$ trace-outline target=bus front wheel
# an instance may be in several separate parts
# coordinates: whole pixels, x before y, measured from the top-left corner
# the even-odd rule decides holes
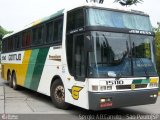
[[[64,86],[60,79],[56,79],[53,83],[51,87],[51,98],[53,103],[57,108],[64,109],[68,109],[69,108],[69,104],[65,102],[65,91]]]

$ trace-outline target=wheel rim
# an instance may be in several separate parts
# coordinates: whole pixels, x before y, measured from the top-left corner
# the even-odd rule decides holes
[[[54,95],[55,96],[55,100],[60,103],[64,102],[64,87],[60,85],[56,87]]]

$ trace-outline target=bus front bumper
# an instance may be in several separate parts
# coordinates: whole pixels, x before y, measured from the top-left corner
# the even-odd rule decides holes
[[[114,92],[107,92],[103,93],[97,92],[89,92],[89,109],[92,110],[103,110],[107,109],[123,107],[130,106],[142,105],[149,104],[154,104],[156,102],[158,95],[158,89],[150,89],[146,90],[142,90],[132,91]]]

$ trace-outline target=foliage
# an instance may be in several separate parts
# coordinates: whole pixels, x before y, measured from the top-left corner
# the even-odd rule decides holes
[[[153,28],[155,32],[160,32],[160,22],[157,22],[158,27],[157,28]]]
[[[0,25],[0,36],[2,37],[6,34],[9,32],[7,31],[2,27]]]
[[[142,0],[116,0],[113,2],[118,2],[119,3],[123,6],[125,6],[136,5],[138,3],[142,3],[144,1]]]
[[[155,41],[156,55],[156,61],[157,69],[160,76],[160,24],[158,24],[158,27],[154,29],[155,31]]]
[[[0,26],[0,52],[1,50],[1,40],[4,35],[12,32],[13,31],[8,31],[4,29],[4,28]]]

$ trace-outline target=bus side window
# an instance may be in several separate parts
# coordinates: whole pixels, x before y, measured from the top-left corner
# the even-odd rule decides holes
[[[2,46],[3,44],[2,49],[3,52],[7,52],[8,46],[7,41],[8,43],[8,39],[4,39],[2,42]]]
[[[63,25],[63,19],[61,18],[55,21],[54,22],[54,43],[60,41],[62,41]]]
[[[35,45],[35,42],[37,38],[37,28],[34,28],[32,32],[33,32],[32,41],[32,45]]]
[[[5,42],[5,47],[4,45],[5,49],[5,52],[8,52],[8,39],[6,39]]]
[[[10,37],[8,40],[8,51],[12,51],[13,49],[13,43],[14,45],[13,41],[13,37]]]
[[[43,31],[42,27],[39,27],[38,30],[38,38],[36,43],[39,44],[41,44],[43,41],[42,42],[43,38],[42,40]]]
[[[22,47],[29,47],[31,44],[31,32],[29,31],[25,32],[22,34]]]
[[[31,32],[29,31],[27,32],[26,41],[26,46],[30,46],[31,42]]]
[[[53,41],[54,34],[54,30],[53,27],[54,29],[53,23],[53,21],[46,24],[46,41],[45,42],[46,44],[54,42]]]
[[[15,48],[17,51],[20,47],[20,35],[17,35],[14,37],[15,41]]]
[[[67,32],[69,32],[70,31],[84,26],[84,13],[83,9],[79,9],[72,12],[69,12],[67,16]]]
[[[34,28],[32,32],[33,32],[32,40],[32,44],[33,46],[40,45],[43,41],[42,42],[43,38],[42,40],[43,31],[42,26],[41,26]]]
[[[27,33],[25,32],[23,33],[22,34],[22,47],[26,47],[27,35]]]
[[[62,41],[63,26],[63,18],[62,17],[57,19],[56,19],[46,24],[46,41],[45,42],[46,44],[51,43],[57,43]]]
[[[5,52],[4,47],[5,41],[3,39],[2,44],[2,52]]]

